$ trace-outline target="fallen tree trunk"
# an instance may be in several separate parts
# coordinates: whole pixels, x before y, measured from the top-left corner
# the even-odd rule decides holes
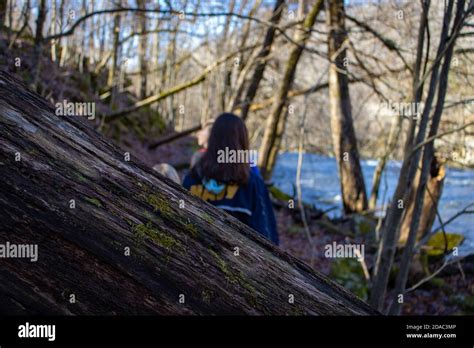
[[[84,117],[56,117],[53,107],[37,95],[28,91],[9,75],[0,71],[0,172],[2,179],[0,191],[0,243],[38,245],[38,261],[16,258],[0,258],[0,311],[4,314],[296,314],[323,315],[364,315],[377,313],[355,296],[257,235],[253,230],[221,211],[191,195],[181,187],[140,164],[125,160],[123,153],[90,127]]]

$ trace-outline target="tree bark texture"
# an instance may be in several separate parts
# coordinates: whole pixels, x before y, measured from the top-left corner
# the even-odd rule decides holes
[[[419,226],[417,234],[417,240],[419,240],[429,233],[435,220],[438,203],[441,198],[446,171],[444,164],[439,161],[436,156],[433,159],[431,163],[430,176],[427,183],[425,195],[423,202],[423,206],[420,218]],[[400,232],[399,244],[403,246],[406,243],[411,223],[413,217],[414,199],[415,192],[413,190],[410,194],[410,199],[406,214],[403,219]],[[416,179],[417,184],[419,182],[419,172]]]

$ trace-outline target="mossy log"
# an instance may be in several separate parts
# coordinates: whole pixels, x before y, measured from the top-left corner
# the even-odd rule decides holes
[[[98,314],[134,314],[185,315],[220,314],[283,315],[301,314],[314,315],[368,315],[377,313],[361,300],[295,258],[287,254],[229,215],[194,197],[181,187],[134,160],[127,161],[127,155],[90,127],[85,117],[61,117],[56,115],[53,106],[36,94],[31,92],[10,75],[0,72],[0,231],[0,243],[36,244],[38,248],[38,261],[15,258],[0,258],[0,311],[4,314],[60,314],[75,315]]]

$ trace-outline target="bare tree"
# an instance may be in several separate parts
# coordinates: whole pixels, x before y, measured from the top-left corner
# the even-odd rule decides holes
[[[95,63],[96,56],[95,49],[96,45],[95,44],[95,36],[97,25],[96,26],[97,21],[92,20],[89,28],[88,49],[88,62],[89,70],[92,71],[92,67]],[[89,2],[90,12],[94,11],[95,4],[95,0],[90,0]]]
[[[146,14],[141,12],[137,13],[138,25],[138,30],[141,34],[139,38],[138,48],[139,64],[140,75],[139,88],[139,94],[140,99],[144,99],[147,95],[147,77],[148,73],[147,58],[147,46],[148,38],[145,34],[147,29],[147,19]],[[145,8],[146,0],[137,0],[137,8]]]
[[[455,23],[452,33],[448,35],[455,0],[448,2],[444,12],[443,25],[440,34],[440,38],[435,59],[429,69],[420,78],[420,72],[424,35],[427,23],[427,16],[430,2],[425,0],[422,4],[422,13],[419,30],[416,62],[413,71],[413,100],[418,104],[421,100],[423,85],[430,73],[431,75],[428,91],[424,103],[424,108],[418,125],[415,116],[411,118],[405,145],[405,152],[397,186],[385,219],[381,242],[374,270],[375,279],[372,287],[371,302],[376,308],[381,309],[384,301],[389,274],[392,267],[399,233],[400,223],[403,218],[410,195],[410,188],[413,184],[421,155],[426,133],[430,119],[430,115],[435,96],[438,88],[438,98],[432,120],[430,134],[437,129],[444,103],[449,67],[454,43],[459,33],[461,20],[466,14],[457,15],[460,11],[459,6],[464,7],[464,1],[457,6]],[[412,222],[413,234],[411,238],[415,238],[418,227],[419,212],[423,204],[422,192],[418,191],[415,202],[415,213]],[[406,265],[409,265],[408,257],[404,257],[404,261],[400,268],[398,288],[403,288],[406,281]],[[418,188],[422,187],[423,194],[433,149],[429,149],[423,153],[429,155],[422,162],[428,161],[425,167],[425,177]],[[404,255],[409,254],[411,259],[410,240]],[[415,128],[419,129],[415,137]],[[446,62],[441,64],[444,56]]]
[[[258,90],[259,85],[264,73],[267,63],[267,58],[270,53],[272,45],[274,40],[276,27],[272,26],[267,29],[263,44],[256,58],[256,64],[253,75],[250,80],[244,99],[241,103],[238,95],[235,100],[232,109],[234,110],[240,105],[240,115],[244,121],[246,120],[249,112],[250,106],[254,99]],[[269,21],[275,25],[279,23],[283,10],[284,4],[284,0],[276,0],[272,13],[272,17]]]
[[[59,66],[62,67],[64,66],[67,59],[69,50],[68,49],[68,44],[67,37],[58,37],[60,38],[55,38],[59,40],[61,56],[59,62]],[[69,17],[66,18],[68,18],[65,22],[64,19],[64,14],[66,3],[65,5],[65,0],[60,0],[59,12],[60,24],[60,31],[62,32],[65,23],[66,21],[66,26],[69,22]]]
[[[51,35],[55,35],[57,32],[57,4],[56,0],[52,0],[52,8],[51,21],[51,25],[50,29],[51,31]],[[58,40],[55,39],[51,40],[51,60],[54,62],[58,61],[57,60],[57,41]]]
[[[416,119],[411,117],[405,145],[405,156],[400,173],[396,189],[386,216],[384,220],[384,226],[382,235],[373,272],[373,280],[370,299],[371,305],[382,310],[389,274],[392,266],[396,248],[398,226],[403,213],[403,206],[404,198],[409,180],[408,176],[410,173],[410,158],[408,154],[412,146],[416,124]],[[412,100],[416,103],[420,102],[422,94],[423,83],[420,78],[422,65],[423,53],[428,16],[429,4],[429,0],[423,2],[421,18],[418,31],[418,35],[415,68],[413,69],[412,84]]]
[[[36,32],[34,41],[33,56],[32,61],[33,71],[32,76],[33,74],[33,82],[32,87],[37,90],[38,85],[41,66],[41,59],[43,44],[43,29],[46,16],[46,0],[40,0],[38,8],[38,14],[36,22]]]
[[[8,48],[10,49],[14,46],[16,41],[24,32],[28,27],[30,16],[30,0],[26,0],[22,11],[23,23],[21,27],[17,32],[14,38],[10,39],[9,40],[9,44]],[[9,32],[11,28],[12,29],[13,28],[9,27]],[[10,18],[10,22],[12,21]]]
[[[385,148],[385,152],[379,159],[373,175],[371,191],[368,207],[371,211],[376,209],[377,201],[379,194],[379,189],[382,176],[384,170],[386,165],[398,142],[400,133],[401,132],[403,117],[398,117],[393,120],[388,137]]]
[[[264,136],[259,153],[259,166],[262,174],[265,179],[269,179],[271,175],[284,131],[288,113],[286,106],[289,92],[292,86],[298,62],[303,52],[305,45],[311,34],[311,29],[315,22],[317,17],[323,6],[324,0],[317,0],[314,4],[310,11],[305,18],[301,27],[297,32],[294,40],[296,44],[293,48],[288,59],[283,77],[279,86],[276,98],[273,104],[271,112],[266,125]]]
[[[222,68],[222,80],[219,104],[222,112],[225,111],[227,98],[230,93],[231,95],[231,81],[232,69],[227,66],[229,64],[223,64],[221,68]],[[232,16],[226,16],[222,36],[219,45],[219,47],[226,51],[228,50],[230,35],[230,28],[232,20]],[[228,12],[232,13],[234,10],[236,2],[235,0],[229,0],[229,8]]]
[[[117,12],[114,16],[113,29],[112,38],[113,36],[112,58],[112,62],[111,66],[109,70],[108,79],[108,85],[111,89],[111,100],[110,104],[114,106],[116,96],[118,89],[118,67],[120,44],[119,46],[120,38],[121,13]],[[119,2],[117,5],[118,6],[122,5]]]
[[[436,216],[437,208],[442,193],[446,171],[443,160],[435,156],[432,160],[430,170],[430,175],[427,184],[425,194],[423,201],[423,208],[419,219],[420,219],[417,235],[417,241],[422,239],[426,234],[430,232]],[[400,236],[398,240],[399,245],[403,247],[406,243],[408,238],[411,224],[413,220],[413,216],[415,203],[416,189],[409,192],[411,196],[400,228]],[[421,172],[419,170],[415,179],[416,186],[414,185],[415,189],[419,186],[420,176]]]
[[[404,293],[414,249],[422,211],[424,204],[425,193],[431,165],[434,157],[434,142],[432,141],[424,146],[421,164],[421,170],[419,182],[416,192],[415,201],[408,239],[404,249],[395,288],[396,295]],[[430,130],[428,134],[428,138],[435,136],[437,133],[443,111],[448,85],[448,80],[455,42],[463,25],[465,16],[465,0],[458,0],[456,6],[456,12],[453,25],[448,41],[444,56],[443,64],[441,68],[438,86],[436,105],[432,116]],[[390,314],[399,314],[401,309],[401,303],[398,301],[393,301],[390,310]],[[448,19],[447,23],[449,26],[449,16]],[[450,10],[448,5],[448,12]]]
[[[328,54],[330,62],[329,77],[329,99],[331,119],[331,128],[335,158],[338,166],[343,206],[345,213],[361,212],[367,209],[367,200],[364,180],[360,164],[356,138],[352,118],[352,111],[348,83],[346,54],[347,36],[344,21],[344,0],[330,0],[329,4],[328,23],[330,29],[328,43]]]

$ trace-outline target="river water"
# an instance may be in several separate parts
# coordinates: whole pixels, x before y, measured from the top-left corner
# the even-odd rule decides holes
[[[323,210],[336,208],[327,213],[332,217],[340,216],[342,212],[342,205],[336,160],[332,157],[306,153],[303,158],[301,181],[303,200]],[[442,220],[445,221],[474,201],[474,170],[448,168],[444,185],[443,193],[438,207]],[[273,180],[276,186],[287,194],[296,196],[296,188],[295,184],[298,153],[281,153],[278,158],[273,175]],[[464,214],[446,226],[446,231],[464,234],[465,239],[459,250],[460,254],[474,253],[474,214]],[[397,183],[401,162],[397,161],[389,161],[382,177],[378,202],[379,207],[385,204],[391,199]],[[373,173],[377,164],[377,160],[362,160],[361,163],[367,191],[370,191]],[[441,223],[436,219],[433,227],[438,227]],[[469,209],[474,211],[474,206]]]

